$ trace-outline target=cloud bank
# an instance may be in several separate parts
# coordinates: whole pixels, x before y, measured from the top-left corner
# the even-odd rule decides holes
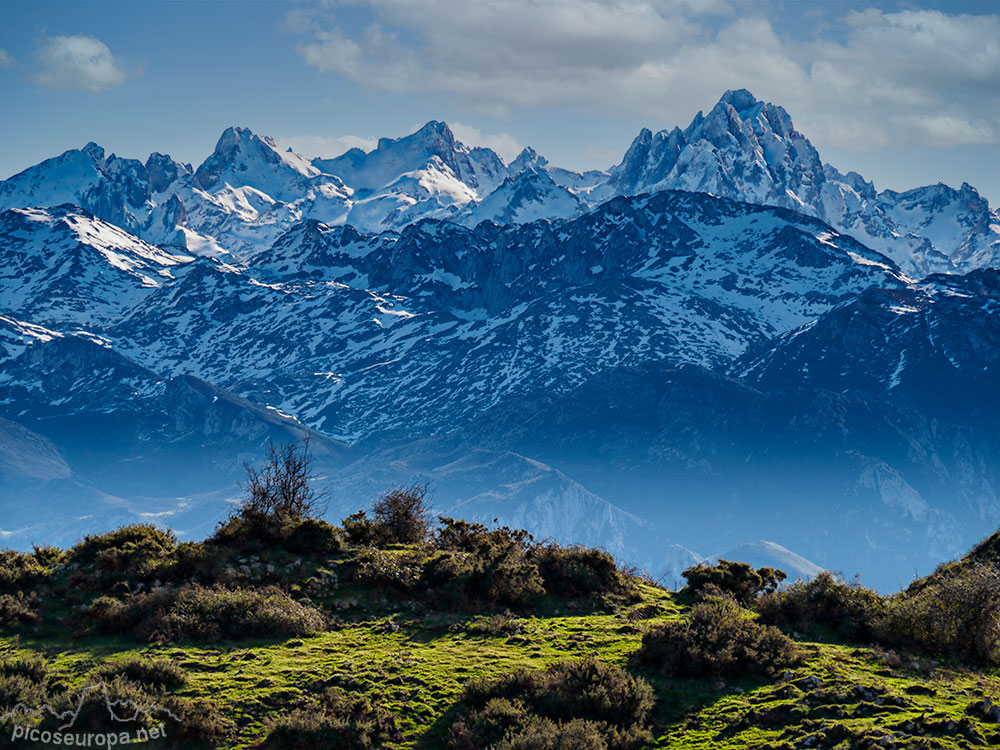
[[[514,107],[566,106],[628,116],[642,116],[664,125],[686,122],[694,110],[710,108],[725,89],[748,88],[760,98],[783,104],[812,139],[857,152],[891,145],[945,146],[997,142],[1000,113],[1000,15],[952,15],[930,10],[890,12],[874,8],[846,13],[806,40],[780,35],[755,3],[733,7],[721,2],[657,2],[653,0],[494,0],[472,3],[449,0],[418,4],[405,0],[370,0],[361,3],[372,19],[360,27],[341,22],[341,7],[306,15],[298,8],[289,23],[304,36],[295,48],[308,65],[388,92],[434,92],[450,94],[466,106],[504,118]]]

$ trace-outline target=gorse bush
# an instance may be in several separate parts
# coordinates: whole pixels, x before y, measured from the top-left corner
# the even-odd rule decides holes
[[[382,528],[367,516],[366,512],[362,510],[349,516],[342,521],[345,536],[348,542],[356,545],[367,546],[384,543],[384,536]]]
[[[405,592],[415,588],[421,576],[421,562],[419,556],[403,552],[387,551],[376,549],[366,549],[358,557],[355,578],[358,582],[376,586],[380,588],[395,588]]]
[[[431,556],[424,566],[421,582],[444,605],[462,608],[477,608],[483,605],[519,608],[527,606],[535,602],[545,594],[544,584],[537,566],[522,555],[514,554],[488,558],[470,552],[450,551],[439,551]]]
[[[641,645],[633,657],[637,663],[672,677],[736,677],[752,675],[763,676],[774,673],[778,669],[797,664],[801,659],[800,651],[793,641],[774,627],[762,625],[752,619],[749,612],[728,599],[712,599],[696,604],[686,618],[653,627],[644,634]]]
[[[236,514],[219,525],[208,544],[238,550],[245,553],[278,550],[307,555],[324,554],[336,554],[344,549],[340,530],[322,519],[250,514],[246,515]]]
[[[990,564],[972,563],[933,576],[889,600],[884,614],[873,628],[878,640],[887,645],[912,649],[943,656],[957,657],[972,663],[993,666],[1000,666],[1000,570]]]
[[[148,524],[126,526],[108,533],[88,536],[69,551],[69,559],[78,564],[94,564],[100,572],[139,578],[148,578],[154,575],[160,566],[170,559],[177,546],[177,538],[172,532]]]
[[[52,552],[53,548],[36,548],[34,553],[23,553],[8,549],[0,549],[0,593],[7,592],[16,593],[29,587],[41,580],[46,573],[49,566],[58,562],[61,557],[60,553],[53,557]]]
[[[269,727],[267,737],[257,747],[267,750],[314,750],[318,748],[336,748],[340,750],[380,750],[392,742],[397,742],[402,738],[392,715],[380,707],[374,706],[364,695],[350,695],[339,688],[328,688],[322,695],[290,714],[273,720]]]
[[[565,597],[580,597],[604,593],[626,593],[635,591],[634,582],[621,573],[611,555],[601,550],[578,546],[562,547],[553,543],[536,549],[532,557],[539,568],[547,593]]]
[[[434,543],[439,549],[471,553],[485,559],[494,559],[505,556],[526,554],[534,545],[534,539],[527,531],[501,527],[492,530],[482,524],[440,516],[440,526],[434,536]]]
[[[8,628],[39,623],[41,619],[37,607],[37,595],[25,596],[22,591],[15,594],[0,594],[0,628]]]
[[[453,750],[496,750],[500,748],[606,748],[610,750],[633,750],[650,741],[647,719],[653,704],[653,691],[647,683],[616,666],[594,659],[567,661],[556,663],[544,671],[521,669],[497,680],[479,680],[469,684],[463,697],[464,713],[452,726],[449,748]]]
[[[721,560],[715,565],[698,564],[683,571],[682,575],[688,582],[682,592],[693,594],[727,594],[744,604],[751,602],[758,594],[775,590],[779,584],[787,578],[785,572],[769,567],[755,568],[745,563]]]
[[[814,633],[818,630],[830,631],[844,639],[868,641],[872,638],[875,624],[885,612],[885,600],[877,593],[860,585],[857,581],[846,583],[825,570],[809,582],[798,581],[786,589],[765,594],[756,603],[762,622],[804,632]]]
[[[208,588],[197,585],[187,585],[179,589],[163,589],[121,600],[107,596],[96,599],[87,610],[87,618],[99,631],[112,633],[131,632],[141,640],[163,642],[193,639],[210,641],[254,637],[306,635],[319,631],[326,624],[323,614],[314,608],[296,601],[276,587],[253,589],[214,587]]]

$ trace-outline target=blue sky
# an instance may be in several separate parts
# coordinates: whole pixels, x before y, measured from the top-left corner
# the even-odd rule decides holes
[[[0,8],[0,178],[91,140],[120,155],[142,158],[156,150],[196,164],[209,154],[224,127],[243,124],[310,155],[331,156],[351,145],[369,145],[379,136],[402,136],[430,119],[446,120],[465,143],[494,146],[508,160],[523,145],[530,145],[556,163],[576,170],[617,163],[639,129],[685,126],[699,109],[707,111],[727,88],[743,88],[785,107],[825,160],[844,171],[855,169],[881,188],[904,189],[938,181],[973,184],[996,206],[1000,200],[1000,25],[995,2],[787,2],[708,0],[554,0],[325,2],[219,1],[70,2],[5,0]]]

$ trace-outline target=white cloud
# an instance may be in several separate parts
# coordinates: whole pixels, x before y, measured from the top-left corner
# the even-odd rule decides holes
[[[304,135],[300,136],[280,137],[275,139],[282,148],[291,148],[295,152],[307,158],[333,158],[342,154],[352,148],[359,148],[368,152],[377,146],[377,139],[348,135],[332,137],[313,135]]]
[[[7,53],[7,51],[3,49],[0,49],[0,69],[5,68],[12,66],[16,62],[15,58]]]
[[[308,65],[390,92],[441,92],[453,95],[463,104],[499,117],[518,106],[560,106],[592,108],[603,113],[650,117],[653,125],[685,124],[695,110],[710,108],[725,89],[748,88],[757,96],[786,106],[800,129],[818,142],[855,150],[878,148],[887,144],[930,145],[995,142],[1000,114],[1000,15],[950,15],[936,11],[853,11],[807,40],[779,36],[756,4],[673,2],[666,0],[485,0],[474,3],[444,0],[430,4],[399,0],[369,0],[366,4],[376,21],[363,30],[345,30],[328,14],[314,16],[309,39],[296,47]]]
[[[128,77],[121,60],[113,55],[107,45],[96,38],[84,35],[46,37],[41,43],[36,56],[38,66],[33,78],[38,85],[52,89],[85,91],[95,93],[123,85]]]
[[[452,121],[449,126],[457,140],[470,147],[479,146],[489,148],[496,152],[504,161],[508,163],[518,156],[524,147],[515,137],[506,132],[498,133],[484,133],[477,128]]]

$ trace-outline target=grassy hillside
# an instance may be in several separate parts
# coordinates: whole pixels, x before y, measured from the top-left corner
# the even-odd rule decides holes
[[[161,727],[167,737],[149,741],[157,747],[399,748],[612,750],[616,748],[978,748],[1000,746],[1000,602],[994,536],[967,557],[890,599],[824,574],[812,582],[779,587],[780,572],[730,563],[689,571],[687,588],[674,593],[617,566],[601,551],[538,544],[525,533],[444,519],[429,528],[418,498],[403,493],[371,519],[358,513],[338,528],[303,515],[262,512],[236,514],[204,543],[183,543],[153,527],[134,526],[86,539],[71,549],[0,553],[0,717],[0,738],[16,747],[53,747],[29,740],[28,729],[55,731],[67,722],[37,708],[77,713],[70,731],[119,732]],[[117,704],[122,722],[111,719],[102,685]]]

